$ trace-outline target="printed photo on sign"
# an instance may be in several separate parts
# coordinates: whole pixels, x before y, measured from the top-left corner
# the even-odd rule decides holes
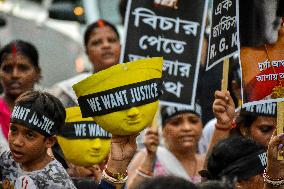
[[[257,47],[242,47],[240,53],[241,62],[242,70],[242,84],[243,102],[244,106],[257,103],[260,101],[269,101],[273,102],[278,101],[283,101],[284,95],[284,51],[283,47],[284,43],[284,31],[283,26],[279,33],[278,40],[275,44],[269,45],[265,45]]]
[[[126,32],[124,45],[122,49],[122,54],[120,62],[127,62],[150,57],[161,56],[164,58],[163,71],[164,92],[160,100],[161,105],[184,106],[188,108],[193,108],[195,101],[197,83],[201,53],[207,6],[207,0],[203,1],[189,0],[184,1],[178,0],[146,0],[140,1],[128,0],[128,8],[126,12],[125,30]]]
[[[213,0],[212,19],[211,29],[209,39],[208,50],[206,70],[210,69],[223,60],[230,57],[236,53],[239,49],[238,22],[239,19],[238,14],[238,0]]]

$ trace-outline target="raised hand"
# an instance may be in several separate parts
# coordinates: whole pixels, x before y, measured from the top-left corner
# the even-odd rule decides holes
[[[231,124],[234,118],[235,114],[235,105],[233,100],[229,92],[229,91],[224,92],[222,91],[216,91],[215,94],[215,99],[213,103],[213,112],[217,120],[217,123],[218,127],[223,128],[227,128],[231,127]]]

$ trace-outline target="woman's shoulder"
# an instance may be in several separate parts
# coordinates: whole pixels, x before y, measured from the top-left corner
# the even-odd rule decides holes
[[[10,110],[8,105],[2,96],[0,96],[0,112],[3,112],[1,113],[5,112],[5,115],[7,113],[9,117],[10,115]]]
[[[4,99],[1,93],[0,98],[0,105],[2,106],[3,105],[7,105],[7,104]]]

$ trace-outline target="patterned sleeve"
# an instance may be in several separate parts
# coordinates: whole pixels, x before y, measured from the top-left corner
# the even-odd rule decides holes
[[[38,188],[45,189],[70,189],[76,189],[76,188],[72,181],[70,177],[67,173],[66,171],[60,163],[56,160],[55,160],[47,166],[41,173],[36,174],[34,179]]]
[[[12,161],[12,156],[10,152],[11,151],[4,150],[0,150],[0,165],[1,169],[7,165],[5,164],[10,164]]]

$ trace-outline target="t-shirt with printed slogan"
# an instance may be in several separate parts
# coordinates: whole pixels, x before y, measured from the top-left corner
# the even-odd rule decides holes
[[[2,187],[14,189],[76,189],[71,179],[61,164],[56,160],[54,160],[47,164],[43,169],[30,172],[27,172],[21,169],[19,163],[15,162],[10,151],[3,151],[0,156],[0,168],[2,175]]]

